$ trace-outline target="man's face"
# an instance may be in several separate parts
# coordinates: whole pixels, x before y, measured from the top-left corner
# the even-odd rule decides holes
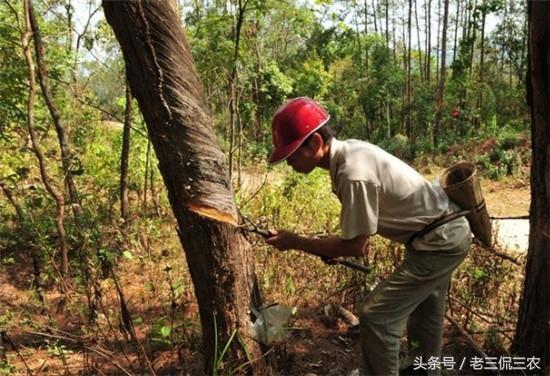
[[[317,155],[317,150],[311,142],[306,142],[299,147],[296,151],[287,158],[287,164],[293,168],[297,172],[306,174],[312,171],[317,165],[318,160]]]

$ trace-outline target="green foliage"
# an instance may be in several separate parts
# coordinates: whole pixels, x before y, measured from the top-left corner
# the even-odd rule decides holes
[[[172,326],[168,324],[164,318],[160,318],[153,323],[151,331],[149,335],[150,340],[158,345],[168,346],[172,344],[172,338],[171,340],[172,330]]]
[[[296,75],[295,80],[294,92],[295,96],[305,96],[322,100],[327,93],[330,85],[330,74],[325,69],[324,65],[320,59],[314,56],[304,61],[303,65],[300,70]]]
[[[64,356],[71,352],[70,351],[65,345],[61,344],[57,340],[53,340],[51,341],[47,341],[48,345],[47,343],[46,349],[47,353],[53,357],[61,358],[66,357]]]
[[[520,172],[522,167],[529,158],[529,152],[524,146],[526,138],[523,136],[508,128],[500,132],[499,136],[485,144],[493,146],[486,149],[485,153],[478,155],[475,160],[476,164],[489,178],[497,180],[510,176],[517,176]]]
[[[504,150],[500,148],[496,148],[491,153],[480,155],[476,160],[476,164],[492,179],[498,180],[504,177],[516,175],[518,171],[521,162],[520,161],[518,156],[514,150]]]
[[[281,183],[263,188],[263,194],[253,201],[249,202],[245,210],[253,218],[268,217],[270,221],[269,226],[274,228],[285,227],[299,232],[303,231],[324,232],[331,230],[337,227],[338,210],[337,201],[331,193],[331,184],[326,173],[317,170],[310,174],[304,175],[291,171],[286,166],[283,170],[285,175]],[[278,175],[283,172],[277,168],[273,173]]]
[[[11,129],[17,128],[19,124],[24,124],[25,120],[25,110],[24,105],[27,95],[26,67],[23,60],[19,45],[20,36],[17,27],[17,22],[15,17],[11,11],[5,6],[1,6],[0,11],[0,41],[0,142],[4,139],[14,137],[7,132]],[[15,2],[13,6],[17,9],[22,10],[22,3]]]
[[[405,158],[409,155],[410,151],[410,144],[408,139],[405,135],[401,134],[397,134],[390,139],[385,141],[380,144],[385,150],[393,154],[399,158]]]
[[[15,373],[16,372],[16,368],[7,360],[0,360],[0,374],[5,375],[11,375]],[[2,348],[0,346],[0,353],[2,352]]]
[[[261,82],[260,91],[265,102],[268,106],[268,108],[274,108],[280,104],[289,96],[293,89],[293,80],[280,71],[279,67],[275,61],[268,61],[261,69]]]
[[[213,315],[214,319],[214,341],[215,339],[214,348],[214,357],[212,367],[212,375],[215,376],[219,375],[221,370],[225,374],[232,374],[231,370],[224,366],[224,359],[230,346],[235,338],[236,333],[237,335],[237,330],[234,330],[222,349],[219,348],[218,339],[218,330],[216,318],[215,314]]]

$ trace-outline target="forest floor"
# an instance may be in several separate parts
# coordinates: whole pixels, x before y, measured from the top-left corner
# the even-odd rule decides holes
[[[109,322],[109,315],[100,314],[98,320],[103,328],[111,328],[102,340],[83,328],[82,316],[77,314],[68,315],[64,312],[77,312],[79,305],[83,305],[82,295],[69,294],[69,301],[64,301],[61,294],[50,285],[42,286],[42,295],[48,308],[40,308],[38,295],[31,287],[35,274],[29,250],[9,250],[0,255],[3,262],[0,277],[0,328],[6,328],[2,343],[8,350],[5,354],[5,369],[0,369],[1,374],[65,375],[90,374],[109,375],[132,374],[152,374],[137,345],[119,327],[119,321]],[[167,335],[154,323],[170,309],[163,300],[158,298],[158,286],[179,276],[169,274],[172,267],[177,270],[176,262],[183,263],[178,248],[167,254],[163,249],[161,262],[145,263],[134,263],[118,269],[118,277],[122,286],[136,326],[135,336],[146,352],[151,365],[159,375],[199,375],[201,362],[197,307],[190,287],[176,297],[172,312],[173,334]],[[279,375],[345,375],[358,366],[358,334],[348,332],[349,325],[340,320],[328,323],[322,309],[329,302],[316,298],[315,285],[302,299],[295,301],[297,310],[288,341],[276,349]],[[491,215],[502,216],[526,215],[530,201],[529,185],[519,179],[501,182],[487,180],[482,183]],[[461,361],[456,357],[471,357],[477,354],[454,326],[446,322],[443,354],[453,354],[455,362]],[[118,316],[117,295],[111,292],[104,296],[106,302],[110,302],[103,312],[112,314],[112,319]],[[109,287],[109,280],[98,282],[105,292]],[[468,372],[444,371],[445,375],[468,374]],[[140,240],[143,248],[151,252],[146,240]],[[178,341],[172,339],[177,335]]]

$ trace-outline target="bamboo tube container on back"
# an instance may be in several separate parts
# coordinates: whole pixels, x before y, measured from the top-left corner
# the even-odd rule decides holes
[[[482,193],[475,165],[472,163],[464,161],[460,161],[444,171],[441,180],[441,186],[447,194],[449,198],[457,204],[464,210],[471,210],[471,212],[466,216],[474,235],[486,246],[491,247],[492,243],[492,225]]]

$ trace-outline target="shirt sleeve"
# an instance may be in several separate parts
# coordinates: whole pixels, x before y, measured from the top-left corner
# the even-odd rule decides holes
[[[341,203],[340,224],[343,239],[352,239],[359,235],[365,235],[370,236],[375,234],[377,230],[379,207],[379,186],[375,184],[364,181],[342,181],[339,185],[337,191],[337,195]]]

